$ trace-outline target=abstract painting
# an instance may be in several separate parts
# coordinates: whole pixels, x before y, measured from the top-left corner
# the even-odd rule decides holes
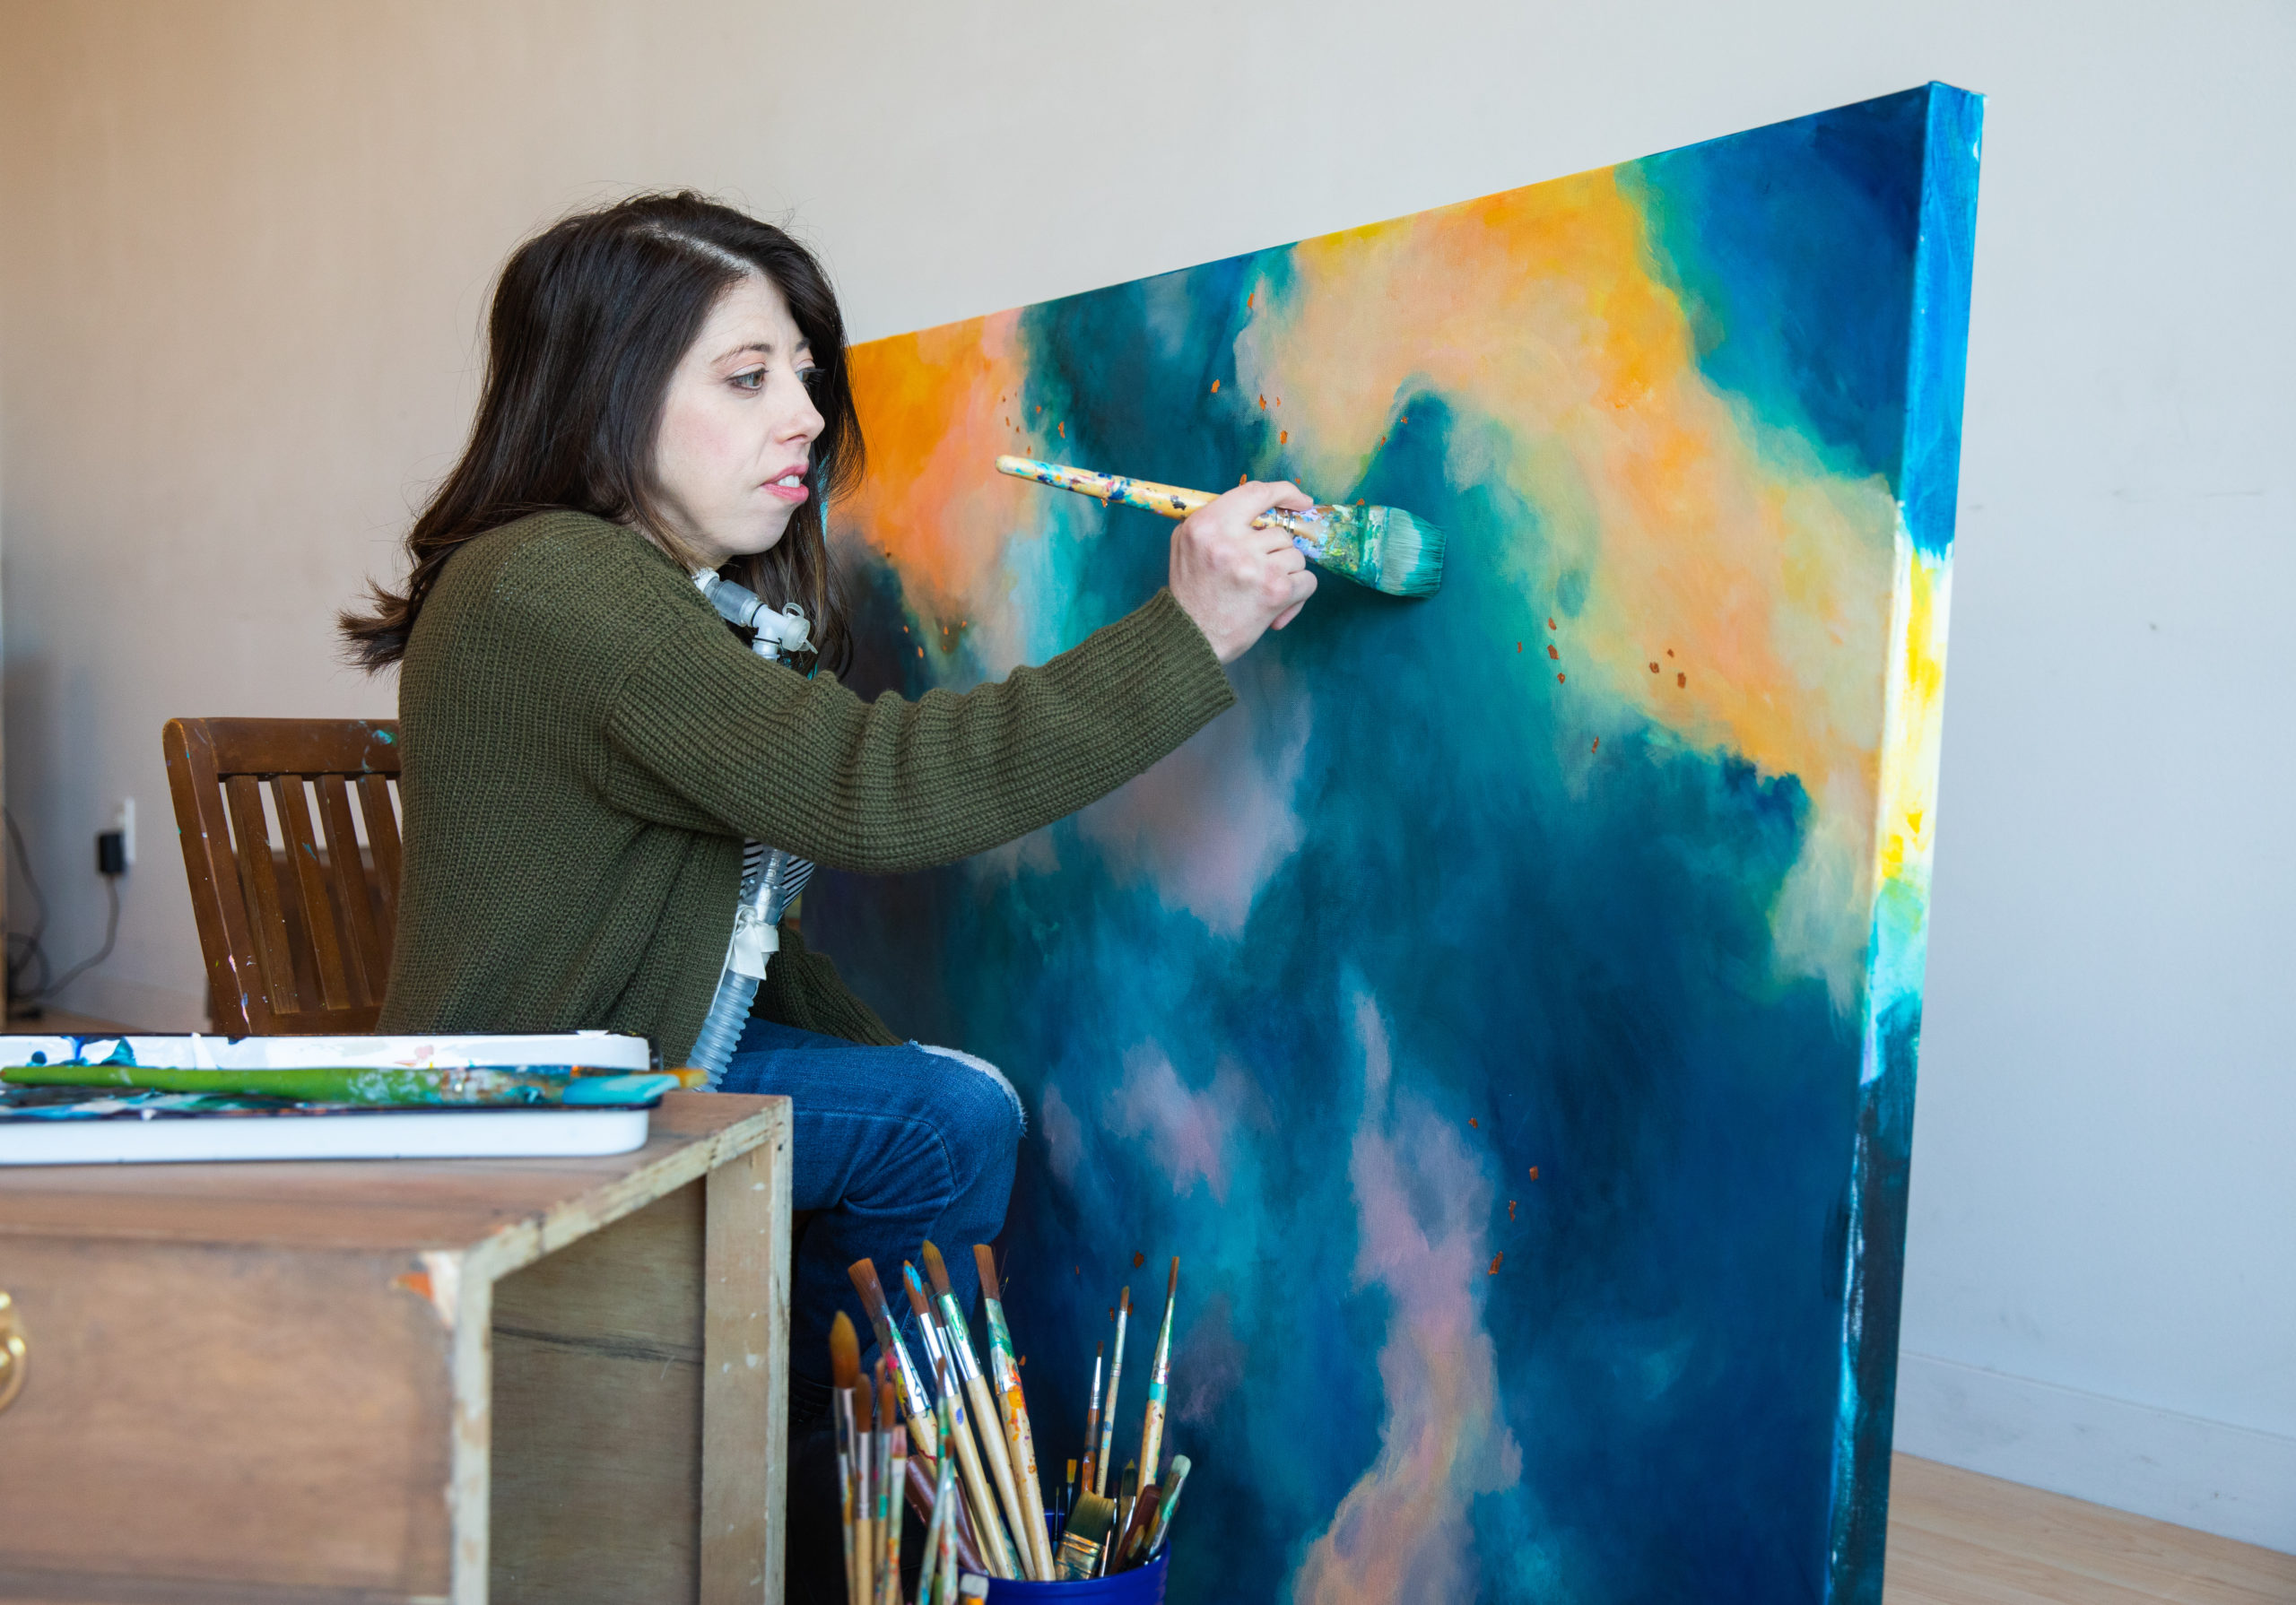
[[[1008,1229],[1006,1298],[1045,1460],[1080,1454],[1092,1356],[1123,1284],[1136,1300],[1117,1462],[1134,1439],[1166,1255],[1182,1261],[1167,1443],[1196,1465],[1172,1541],[1178,1601],[1878,1601],[1938,744],[1981,101],[1936,84],[1578,176],[866,345],[854,354],[872,475],[835,516],[864,643],[859,690],[962,688],[1052,655],[1143,602],[1162,580],[1169,525],[996,473],[1004,452],[1205,490],[1288,477],[1321,500],[1402,507],[1448,534],[1440,594],[1402,601],[1327,577],[1304,613],[1231,669],[1240,704],[1143,777],[1058,826],[947,871],[879,881],[825,875],[806,902],[807,929],[899,1029],[996,1061],[1031,1112]]]

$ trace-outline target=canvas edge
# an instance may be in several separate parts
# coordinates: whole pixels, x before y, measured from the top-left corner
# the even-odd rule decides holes
[[[1941,736],[1944,663],[1984,99],[1935,82],[1929,83],[1907,369],[1906,419],[1900,482],[1857,1130],[1846,1200],[1842,1369],[1836,1412],[1826,1598],[1831,1605],[1879,1605],[1882,1600],[1914,1093],[1920,1027]]]

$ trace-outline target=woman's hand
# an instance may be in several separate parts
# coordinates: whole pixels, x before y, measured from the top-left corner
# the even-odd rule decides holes
[[[1251,521],[1274,507],[1305,511],[1315,505],[1292,483],[1251,482],[1228,491],[1180,523],[1171,537],[1169,586],[1177,601],[1206,637],[1222,664],[1236,661],[1269,628],[1282,629],[1295,617],[1318,584],[1304,558],[1281,527],[1254,528]]]

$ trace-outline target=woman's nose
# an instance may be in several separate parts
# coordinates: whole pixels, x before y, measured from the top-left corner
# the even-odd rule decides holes
[[[791,412],[785,424],[784,438],[809,441],[817,438],[825,428],[825,421],[812,403],[810,395],[801,391],[799,403]]]

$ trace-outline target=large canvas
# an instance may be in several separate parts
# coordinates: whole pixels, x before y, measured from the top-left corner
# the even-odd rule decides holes
[[[1610,169],[861,347],[855,359],[872,476],[838,518],[863,628],[863,689],[963,687],[1055,654],[1148,597],[1162,577],[1168,525],[994,473],[1004,452],[1206,489],[1287,476],[1322,499],[1404,507],[1449,533],[1447,580],[1432,600],[1404,602],[1329,578],[1298,621],[1232,670],[1241,705],[1143,778],[1065,823],[948,872],[888,881],[817,881],[807,924],[897,1027],[1000,1063],[1032,1115],[1007,1234],[1009,1302],[1045,1458],[1079,1453],[1091,1359],[1121,1284],[1154,1307],[1169,1254],[1183,1261],[1170,1443],[1196,1462],[1175,1539],[1176,1601],[1879,1601],[1909,1147],[1922,979],[1980,102],[1935,84]],[[1135,1437],[1149,1339],[1136,1321],[1118,1459]]]

